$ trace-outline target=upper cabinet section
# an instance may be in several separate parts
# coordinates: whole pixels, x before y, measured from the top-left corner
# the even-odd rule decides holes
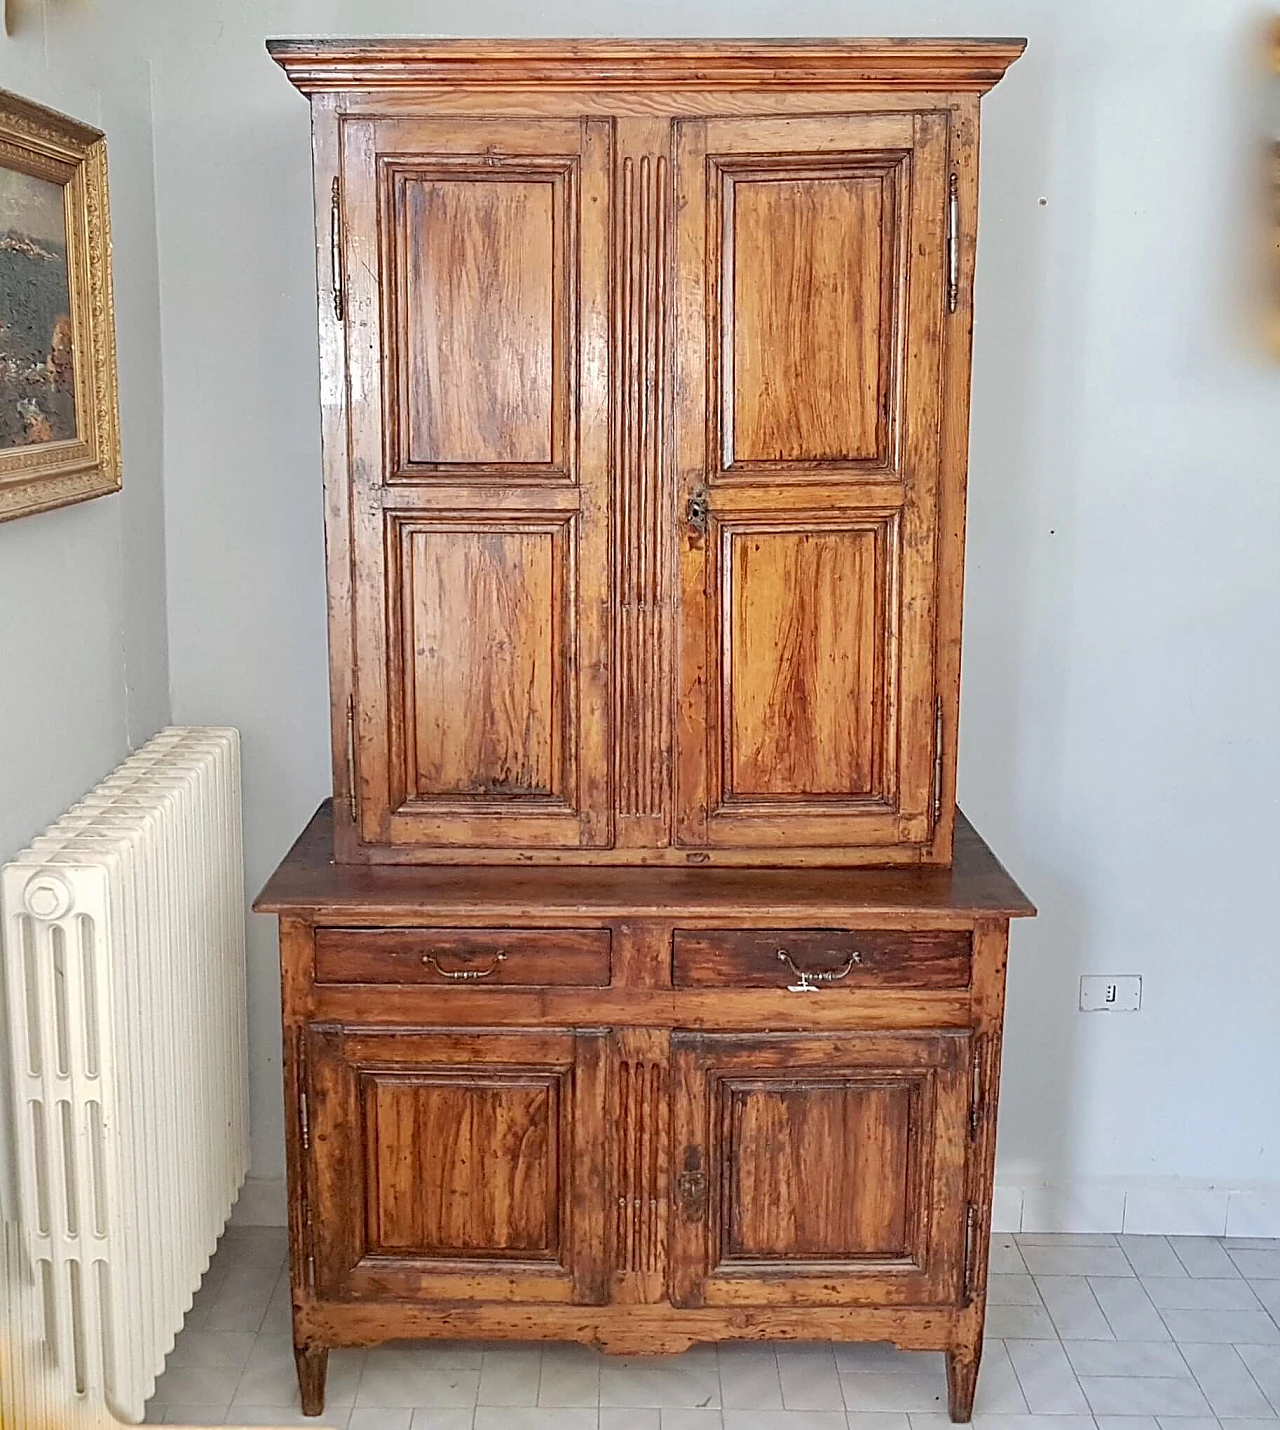
[[[953,829],[979,99],[1023,49],[1018,40],[556,41],[275,41],[270,51],[313,105],[337,855],[341,861],[714,864],[948,863]]]

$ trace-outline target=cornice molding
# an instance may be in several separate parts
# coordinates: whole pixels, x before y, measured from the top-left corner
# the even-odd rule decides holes
[[[302,93],[411,89],[447,86],[511,90],[789,89],[862,91],[927,90],[982,93],[990,89],[1025,49],[1025,39],[934,39],[930,38],[816,39],[770,40],[580,40],[276,39],[266,43],[271,55]]]

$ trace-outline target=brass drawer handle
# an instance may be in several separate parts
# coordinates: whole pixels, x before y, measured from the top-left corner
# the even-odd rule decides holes
[[[442,977],[450,980],[475,981],[490,976],[507,957],[505,951],[499,951],[490,966],[484,969],[445,970],[433,954],[422,955],[422,963],[430,967]]]
[[[817,991],[819,985],[833,983],[844,979],[854,967],[862,962],[862,955],[856,951],[852,953],[844,967],[837,971],[805,971],[797,967],[786,950],[781,949],[776,952],[778,960],[784,962],[799,981],[788,986],[788,991],[799,992]]]

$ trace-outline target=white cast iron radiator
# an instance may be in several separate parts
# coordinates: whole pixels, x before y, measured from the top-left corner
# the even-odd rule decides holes
[[[46,1337],[69,1395],[102,1400],[122,1419],[138,1422],[242,1184],[247,1164],[245,955],[238,732],[230,729],[174,728],[163,731],[0,871],[15,1137],[18,1146],[20,1211],[28,1252],[42,1292]]]

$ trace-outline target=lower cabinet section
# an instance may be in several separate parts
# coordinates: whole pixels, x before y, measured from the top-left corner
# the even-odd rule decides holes
[[[612,1299],[683,1306],[900,1306],[958,1304],[964,1293],[968,1210],[965,1183],[974,1081],[967,1032],[767,1033],[732,1035],[656,1030],[390,1029],[319,1025],[306,1034],[306,1168],[315,1295],[334,1300],[470,1300],[593,1305]]]

